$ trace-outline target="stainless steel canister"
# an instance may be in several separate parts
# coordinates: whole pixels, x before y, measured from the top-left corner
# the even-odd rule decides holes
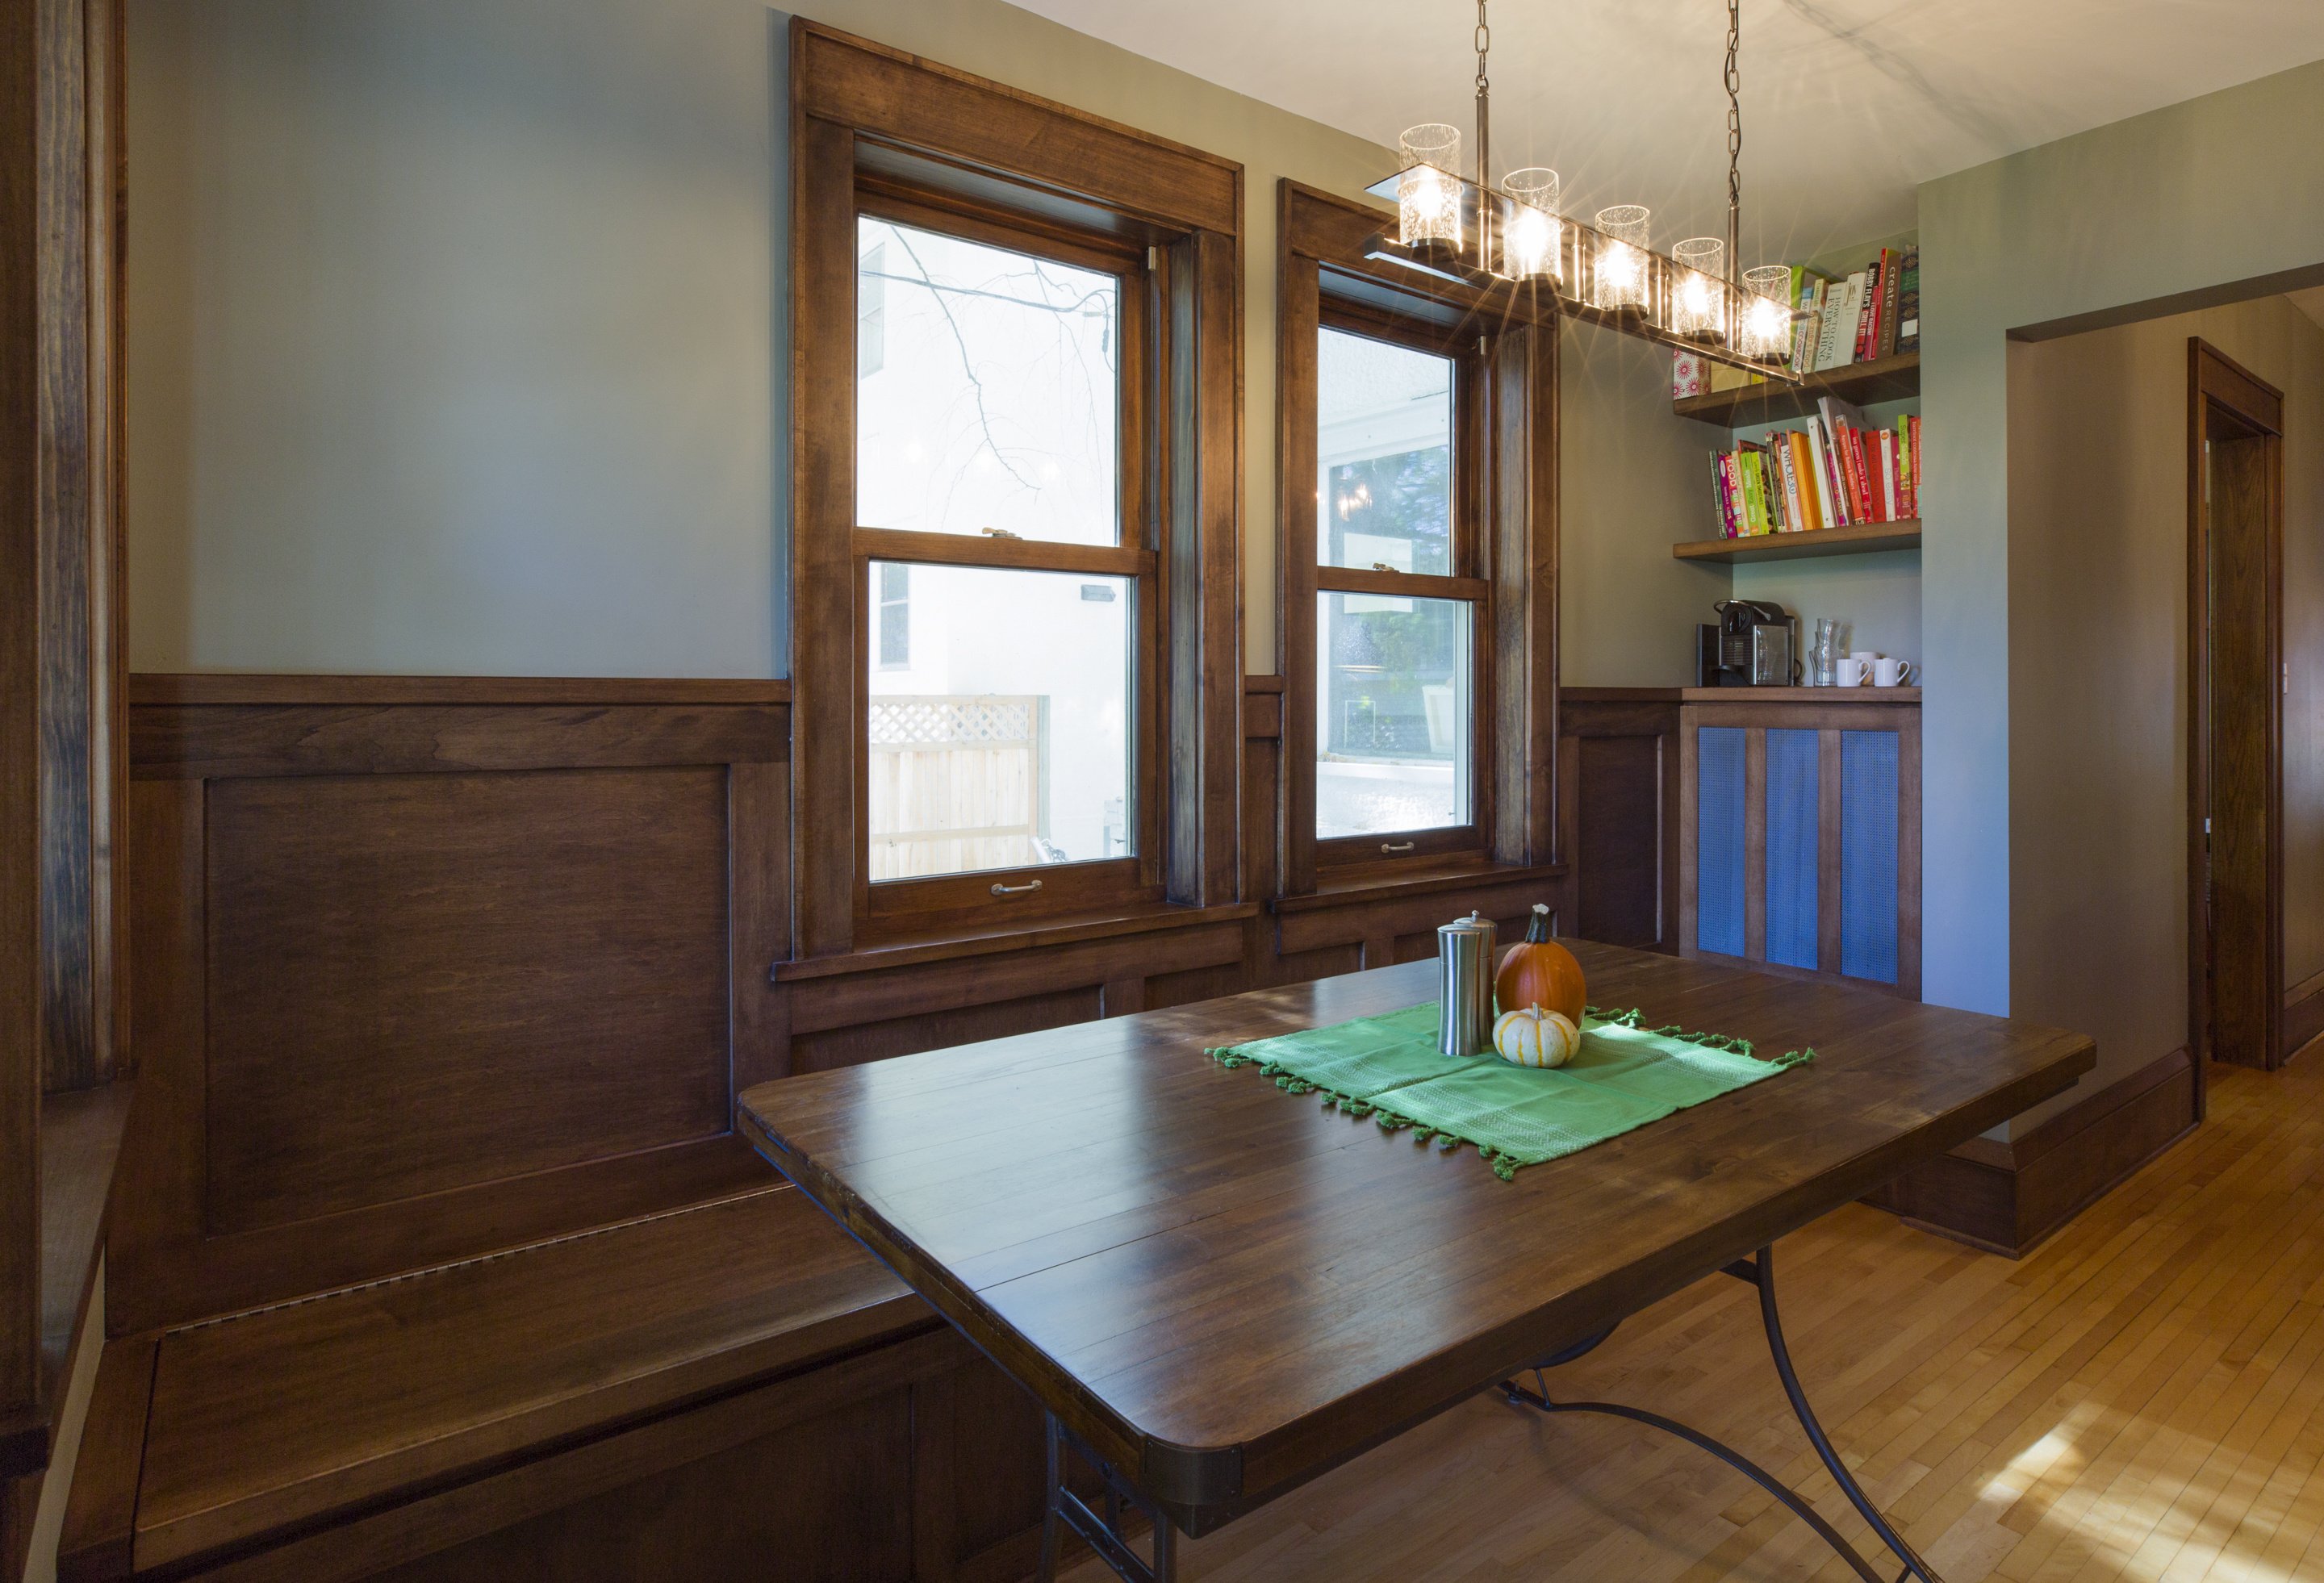
[[[1492,922],[1474,913],[1439,927],[1439,1048],[1445,1056],[1467,1057],[1489,1048],[1493,1021],[1493,976],[1498,930]]]

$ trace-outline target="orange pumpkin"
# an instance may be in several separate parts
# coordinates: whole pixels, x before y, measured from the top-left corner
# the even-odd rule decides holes
[[[1524,941],[1511,946],[1504,956],[1494,982],[1498,1007],[1505,1012],[1537,1007],[1563,1016],[1578,1028],[1582,1024],[1587,995],[1582,969],[1571,953],[1549,936],[1549,907],[1536,903]]]

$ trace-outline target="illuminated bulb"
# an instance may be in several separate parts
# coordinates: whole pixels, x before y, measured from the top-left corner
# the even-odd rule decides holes
[[[1673,260],[1681,269],[1671,317],[1671,329],[1695,341],[1711,342],[1723,341],[1726,333],[1724,304],[1725,246],[1721,239],[1698,236],[1683,241],[1673,251]]]
[[[1563,227],[1557,217],[1561,180],[1556,170],[1534,167],[1509,171],[1502,185],[1511,205],[1503,236],[1501,272],[1510,279],[1563,278]]]
[[[1516,206],[1505,233],[1503,245],[1505,273],[1512,279],[1555,278],[1559,277],[1560,225],[1554,217],[1527,205]]]
[[[1432,244],[1446,244],[1457,250],[1462,241],[1461,181],[1450,174],[1458,165],[1460,135],[1457,129],[1439,123],[1408,128],[1399,140],[1405,167],[1397,181],[1399,240],[1406,246]]]
[[[1745,306],[1739,333],[1739,350],[1750,357],[1766,363],[1788,362],[1792,349],[1793,317],[1788,301],[1792,273],[1787,266],[1777,264],[1755,267],[1744,273]]]
[[[1594,220],[1601,235],[1595,261],[1593,302],[1600,309],[1645,311],[1648,306],[1649,263],[1645,250],[1648,244],[1649,210],[1643,206],[1623,205],[1599,210]]]

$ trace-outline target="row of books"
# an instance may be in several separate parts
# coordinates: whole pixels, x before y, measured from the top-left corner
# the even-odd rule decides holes
[[[1877,261],[1842,279],[1831,279],[1797,266],[1793,272],[1792,299],[1803,317],[1794,320],[1791,370],[1796,373],[1828,371],[1918,349],[1919,338],[1918,247],[1900,251],[1884,248]]]
[[[1831,371],[1918,349],[1920,330],[1918,247],[1886,249],[1864,269],[1838,279],[1802,266],[1792,266],[1788,297],[1796,308],[1789,367],[1797,374]],[[1760,382],[1761,376],[1681,351],[1674,354],[1673,396],[1682,399]]]
[[[1922,419],[1914,414],[1897,418],[1894,428],[1868,428],[1860,409],[1828,396],[1800,428],[1773,430],[1757,440],[1740,442],[1732,452],[1712,452],[1713,493],[1723,538],[1872,523],[1916,520]]]

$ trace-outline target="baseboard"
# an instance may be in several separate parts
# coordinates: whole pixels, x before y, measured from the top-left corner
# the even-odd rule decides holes
[[[2193,1128],[2194,1072],[2183,1047],[2108,1085],[2007,1144],[1978,1137],[1911,1172],[1865,1201],[1938,1234],[2012,1257],[2023,1256],[2070,1222],[2071,1219]]]
[[[2279,1025],[2280,1059],[2288,1060],[2324,1034],[2324,973],[2316,974],[2286,989]]]

